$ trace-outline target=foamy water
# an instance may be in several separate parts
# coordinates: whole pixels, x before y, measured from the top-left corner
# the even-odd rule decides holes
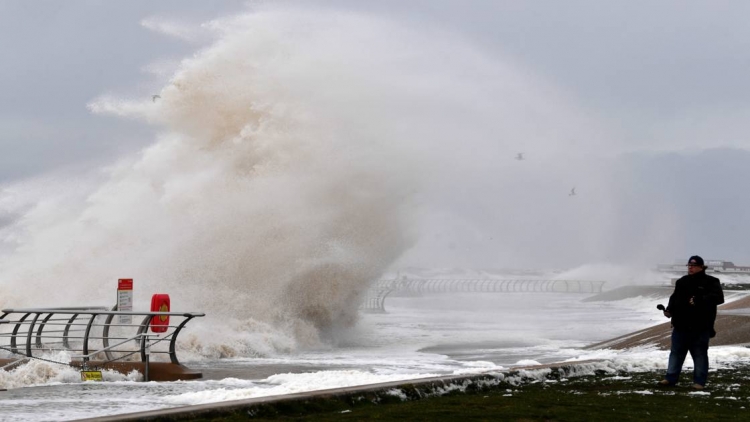
[[[186,382],[143,383],[137,379],[115,374],[105,374],[105,383],[81,383],[77,371],[41,362],[34,362],[7,373],[0,379],[9,390],[0,394],[0,420],[43,421],[63,420],[206,403],[451,374],[467,374],[498,371],[518,365],[596,359],[602,361],[582,366],[579,373],[665,370],[669,352],[647,348],[639,348],[626,351],[584,350],[585,345],[663,322],[663,317],[655,308],[653,298],[633,298],[612,302],[581,302],[588,295],[574,294],[521,294],[499,293],[388,299],[386,314],[365,314],[354,331],[337,346],[313,350],[299,350],[254,358],[241,357],[220,359],[202,358],[198,361],[187,361],[179,354],[186,366],[207,372],[220,368],[226,371],[221,378]],[[712,369],[750,361],[750,350],[743,347],[712,347],[709,353]],[[263,372],[273,374],[254,377],[250,374]]]

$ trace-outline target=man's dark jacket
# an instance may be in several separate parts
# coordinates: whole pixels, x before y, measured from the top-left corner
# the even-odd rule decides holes
[[[710,330],[712,338],[715,334],[713,328],[718,305],[724,303],[724,297],[719,279],[708,275],[703,271],[690,275],[684,276],[676,281],[674,291],[669,300],[669,304],[667,308],[672,318],[672,326],[676,329],[680,330],[699,331]],[[689,304],[692,296],[694,305]]]

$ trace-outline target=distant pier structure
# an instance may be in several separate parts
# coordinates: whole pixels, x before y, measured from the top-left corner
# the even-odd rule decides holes
[[[399,277],[394,279],[378,281],[366,297],[360,309],[367,312],[385,312],[385,299],[390,296],[421,296],[427,294],[456,293],[516,293],[520,292],[559,293],[601,293],[605,281],[577,280],[518,279],[454,279],[438,278],[432,279]]]
[[[736,275],[750,275],[750,266],[739,266],[730,261],[718,260],[706,260],[705,263],[707,273],[727,274]],[[659,264],[656,269],[657,271],[667,273],[676,273],[687,274],[687,268],[684,260],[677,260],[671,264]]]

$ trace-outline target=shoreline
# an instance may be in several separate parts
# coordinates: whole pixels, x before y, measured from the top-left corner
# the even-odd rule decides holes
[[[662,374],[651,370],[630,372],[608,368],[606,360],[570,362],[517,368],[508,371],[480,374],[444,376],[275,396],[270,396],[78,420],[83,422],[142,421],[221,421],[294,419],[299,420],[382,419],[407,419],[452,420],[472,414],[476,417],[496,419],[501,416],[506,419],[533,420],[597,420],[603,417],[611,417],[610,409],[618,409],[622,420],[668,420],[705,416],[706,410],[714,417],[717,410],[712,406],[724,406],[720,411],[736,418],[737,413],[750,409],[750,387],[741,381],[750,377],[750,360],[712,371],[705,391],[694,391],[686,387],[663,388],[656,385]],[[584,403],[588,413],[565,415]],[[684,372],[681,385],[690,385],[690,374]]]

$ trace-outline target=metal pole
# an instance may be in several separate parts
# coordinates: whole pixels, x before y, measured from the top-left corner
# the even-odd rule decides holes
[[[141,350],[145,351],[144,370],[144,382],[149,382],[149,371],[150,349],[150,345],[148,339],[148,334],[141,334]]]

